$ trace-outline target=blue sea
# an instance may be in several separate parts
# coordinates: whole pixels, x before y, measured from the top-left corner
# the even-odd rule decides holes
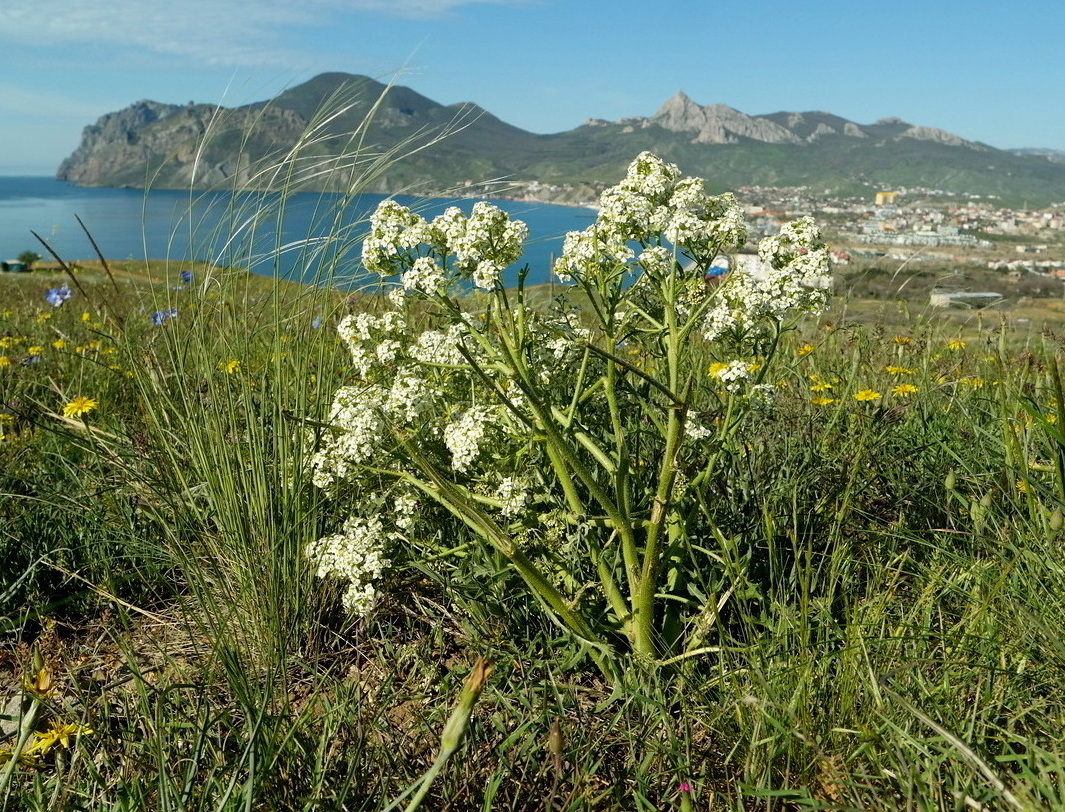
[[[95,259],[95,253],[75,217],[80,217],[106,258],[196,260],[250,269],[254,273],[310,283],[357,287],[365,283],[358,262],[362,237],[366,234],[368,216],[385,196],[369,194],[348,198],[333,194],[301,193],[285,196],[277,194],[95,188],[83,188],[45,177],[0,177],[0,259],[10,259],[27,250],[48,254],[31,232],[37,232],[59,256],[68,261]],[[508,201],[492,202],[529,226],[530,235],[522,265],[529,265],[528,285],[547,282],[552,258],[559,255],[566,232],[586,228],[596,217],[591,209]],[[468,212],[475,201],[467,199],[421,199],[396,195],[396,199],[429,219],[453,204]],[[520,265],[506,272],[504,283],[515,284]]]

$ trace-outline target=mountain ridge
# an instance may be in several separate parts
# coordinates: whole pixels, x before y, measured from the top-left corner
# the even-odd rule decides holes
[[[598,184],[616,182],[635,153],[648,148],[719,187],[808,185],[855,193],[870,186],[929,187],[953,193],[1022,197],[1045,202],[1065,199],[1065,167],[1051,150],[1004,151],[946,131],[887,117],[866,126],[824,111],[780,112],[753,116],[723,104],[699,105],[681,90],[665,101],[654,114],[611,121],[591,119],[571,130],[541,136],[511,125],[472,102],[443,105],[404,86],[386,86],[368,77],[325,72],[266,101],[230,108],[207,104],[173,105],[143,99],[85,128],[79,147],[58,167],[57,178],[83,185],[194,188],[234,185],[268,188],[294,176],[275,169],[287,157],[299,152],[305,168],[296,173],[299,188],[338,191],[351,184],[374,156],[411,153],[376,177],[364,191],[438,193],[506,178],[550,184]],[[344,157],[355,132],[366,155],[362,164]]]

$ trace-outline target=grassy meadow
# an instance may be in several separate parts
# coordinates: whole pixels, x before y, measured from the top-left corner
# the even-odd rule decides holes
[[[336,327],[345,316],[382,309],[379,297],[285,284],[223,268],[163,262],[0,276],[0,699],[5,704],[0,756],[0,808],[7,810],[489,810],[1065,809],[1065,395],[1057,360],[1065,340],[1065,312],[945,315],[899,303],[841,301],[783,334],[770,379],[775,401],[743,423],[699,495],[716,530],[701,588],[700,645],[677,656],[605,672],[578,638],[543,611],[508,559],[485,547],[456,517],[441,514],[430,532],[446,555],[394,549],[371,613],[354,617],[341,607],[342,585],[317,573],[304,551],[343,520],[343,507],[312,483],[307,463],[335,392],[356,376]],[[71,295],[56,306],[46,297],[66,284]]]

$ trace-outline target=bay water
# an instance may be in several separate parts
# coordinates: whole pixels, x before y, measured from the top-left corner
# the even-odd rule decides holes
[[[274,193],[84,188],[46,177],[0,177],[0,259],[12,259],[27,249],[51,259],[31,232],[36,232],[66,261],[95,259],[95,253],[75,217],[81,218],[106,259],[136,259],[199,260],[312,284],[328,284],[346,288],[362,287],[369,282],[360,270],[358,260],[370,213],[385,196],[370,194],[346,197],[334,194],[298,193],[284,196]],[[528,264],[527,284],[548,283],[552,258],[560,254],[565,233],[587,227],[596,217],[591,209],[511,201],[491,201],[529,226],[530,235],[522,262],[504,273],[504,284],[514,285],[521,265]],[[394,197],[429,219],[455,204],[468,213],[475,199]]]

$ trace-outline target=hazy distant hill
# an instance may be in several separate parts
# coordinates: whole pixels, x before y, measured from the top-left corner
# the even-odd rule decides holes
[[[562,134],[538,135],[511,126],[471,103],[442,106],[406,87],[387,87],[367,77],[328,72],[281,94],[271,101],[230,109],[209,105],[171,105],[142,100],[85,128],[81,146],[59,166],[57,177],[84,185],[178,188],[230,185],[277,186],[286,180],[272,170],[302,142],[299,160],[285,164],[289,179],[296,176],[304,188],[343,189],[359,171],[336,158],[352,148],[352,133],[359,133],[361,161],[424,146],[379,177],[370,191],[437,192],[500,178],[574,184],[616,181],[634,155],[647,148],[680,165],[685,172],[705,177],[716,190],[746,185],[804,186],[842,194],[867,192],[870,187],[929,187],[961,194],[997,195],[1008,200],[1026,199],[1033,205],[1065,200],[1065,165],[1044,152],[1002,151],[943,131],[888,118],[863,126],[822,111],[751,116],[724,105],[699,106],[682,92],[667,101],[653,116],[610,121],[594,120]],[[371,123],[360,132],[359,126],[372,111]]]
[[[1018,148],[1008,150],[1016,154],[1039,156],[1051,161],[1059,163],[1065,163],[1065,151],[1045,148]]]

